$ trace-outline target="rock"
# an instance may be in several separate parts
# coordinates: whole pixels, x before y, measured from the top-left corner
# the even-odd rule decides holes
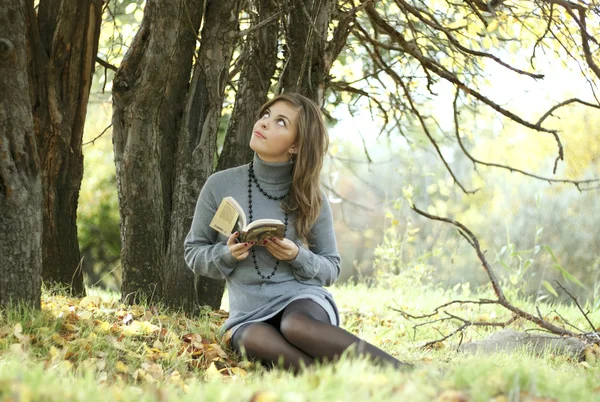
[[[540,355],[547,350],[558,355],[568,355],[578,360],[582,359],[586,344],[577,338],[543,334],[535,334],[524,332],[518,332],[510,329],[506,329],[492,334],[482,340],[463,344],[458,348],[459,352],[470,354],[482,353],[486,354],[490,354],[498,352],[512,352],[516,350],[525,350]]]

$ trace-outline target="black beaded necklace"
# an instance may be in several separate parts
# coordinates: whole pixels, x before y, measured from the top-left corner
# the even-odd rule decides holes
[[[289,191],[282,196],[276,197],[269,195],[259,184],[254,174],[253,165],[253,161],[251,161],[249,165],[248,178],[248,194],[249,216],[249,222],[252,222],[253,218],[252,205],[252,183],[253,181],[261,193],[269,199],[277,201],[283,200],[285,198],[289,195]],[[263,280],[268,280],[273,277],[278,268],[279,260],[276,260],[275,266],[273,270],[270,275],[264,276],[260,271],[257,262],[255,251],[255,245],[251,249],[254,266],[257,273]],[[284,236],[287,231],[288,219],[288,214],[289,213],[285,212],[285,219],[284,226],[285,224]]]

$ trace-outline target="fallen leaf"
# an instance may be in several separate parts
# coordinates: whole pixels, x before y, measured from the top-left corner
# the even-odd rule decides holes
[[[19,343],[15,343],[10,345],[10,351],[14,354],[20,357],[26,356],[25,355],[25,353],[23,349],[23,345]]]
[[[437,397],[436,402],[467,402],[468,400],[466,394],[461,391],[453,390],[447,390],[445,391],[444,391]]]
[[[78,312],[78,316],[83,320],[88,320],[92,318],[93,314],[92,312],[85,310]]]
[[[215,359],[221,357],[219,358],[225,359],[228,357],[226,353],[222,350],[218,344],[210,344],[204,351],[204,356],[207,361],[212,361]]]
[[[23,336],[23,329],[21,324],[20,323],[16,323],[13,330],[13,335],[20,341]]]
[[[80,308],[84,308],[88,307],[88,305],[92,304],[96,306],[96,307],[100,307],[101,299],[99,296],[86,296],[80,301],[79,306]]]
[[[257,391],[257,392],[253,394],[249,402],[273,402],[277,401],[277,394],[271,391]]]
[[[117,372],[119,372],[127,374],[129,373],[129,370],[127,366],[121,361],[117,361],[116,365],[115,363],[115,368]]]
[[[234,376],[238,376],[243,378],[247,376],[247,371],[241,368],[237,367],[227,367],[220,370],[221,374],[226,375]]]
[[[218,369],[217,369],[215,364],[213,361],[206,370],[204,376],[205,380],[209,381],[222,378],[222,376]]]

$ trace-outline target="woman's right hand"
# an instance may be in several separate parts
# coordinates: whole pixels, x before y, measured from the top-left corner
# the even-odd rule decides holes
[[[252,242],[240,243],[236,242],[237,237],[239,236],[239,232],[234,232],[228,239],[227,244],[229,248],[230,253],[236,260],[240,261],[246,259],[249,255],[249,250],[255,243],[253,240]]]

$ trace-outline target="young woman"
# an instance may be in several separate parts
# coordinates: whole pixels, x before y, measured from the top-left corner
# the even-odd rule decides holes
[[[236,350],[267,364],[282,362],[284,367],[295,370],[326,358],[331,362],[353,344],[358,355],[367,355],[377,362],[387,362],[397,367],[409,366],[339,327],[338,311],[332,296],[324,287],[332,285],[340,274],[340,257],[337,249],[330,206],[320,190],[319,176],[328,144],[328,136],[318,105],[300,94],[282,94],[267,102],[261,109],[258,120],[254,125],[250,146],[256,153],[250,164],[215,173],[206,181],[198,199],[191,229],[185,240],[185,260],[194,273],[217,279],[225,279],[228,287],[230,314],[223,327]],[[281,219],[286,225],[285,239],[265,240],[262,246],[237,241],[237,231],[228,238],[208,226],[222,200],[225,196],[231,196],[243,207],[249,222],[263,218]]]

